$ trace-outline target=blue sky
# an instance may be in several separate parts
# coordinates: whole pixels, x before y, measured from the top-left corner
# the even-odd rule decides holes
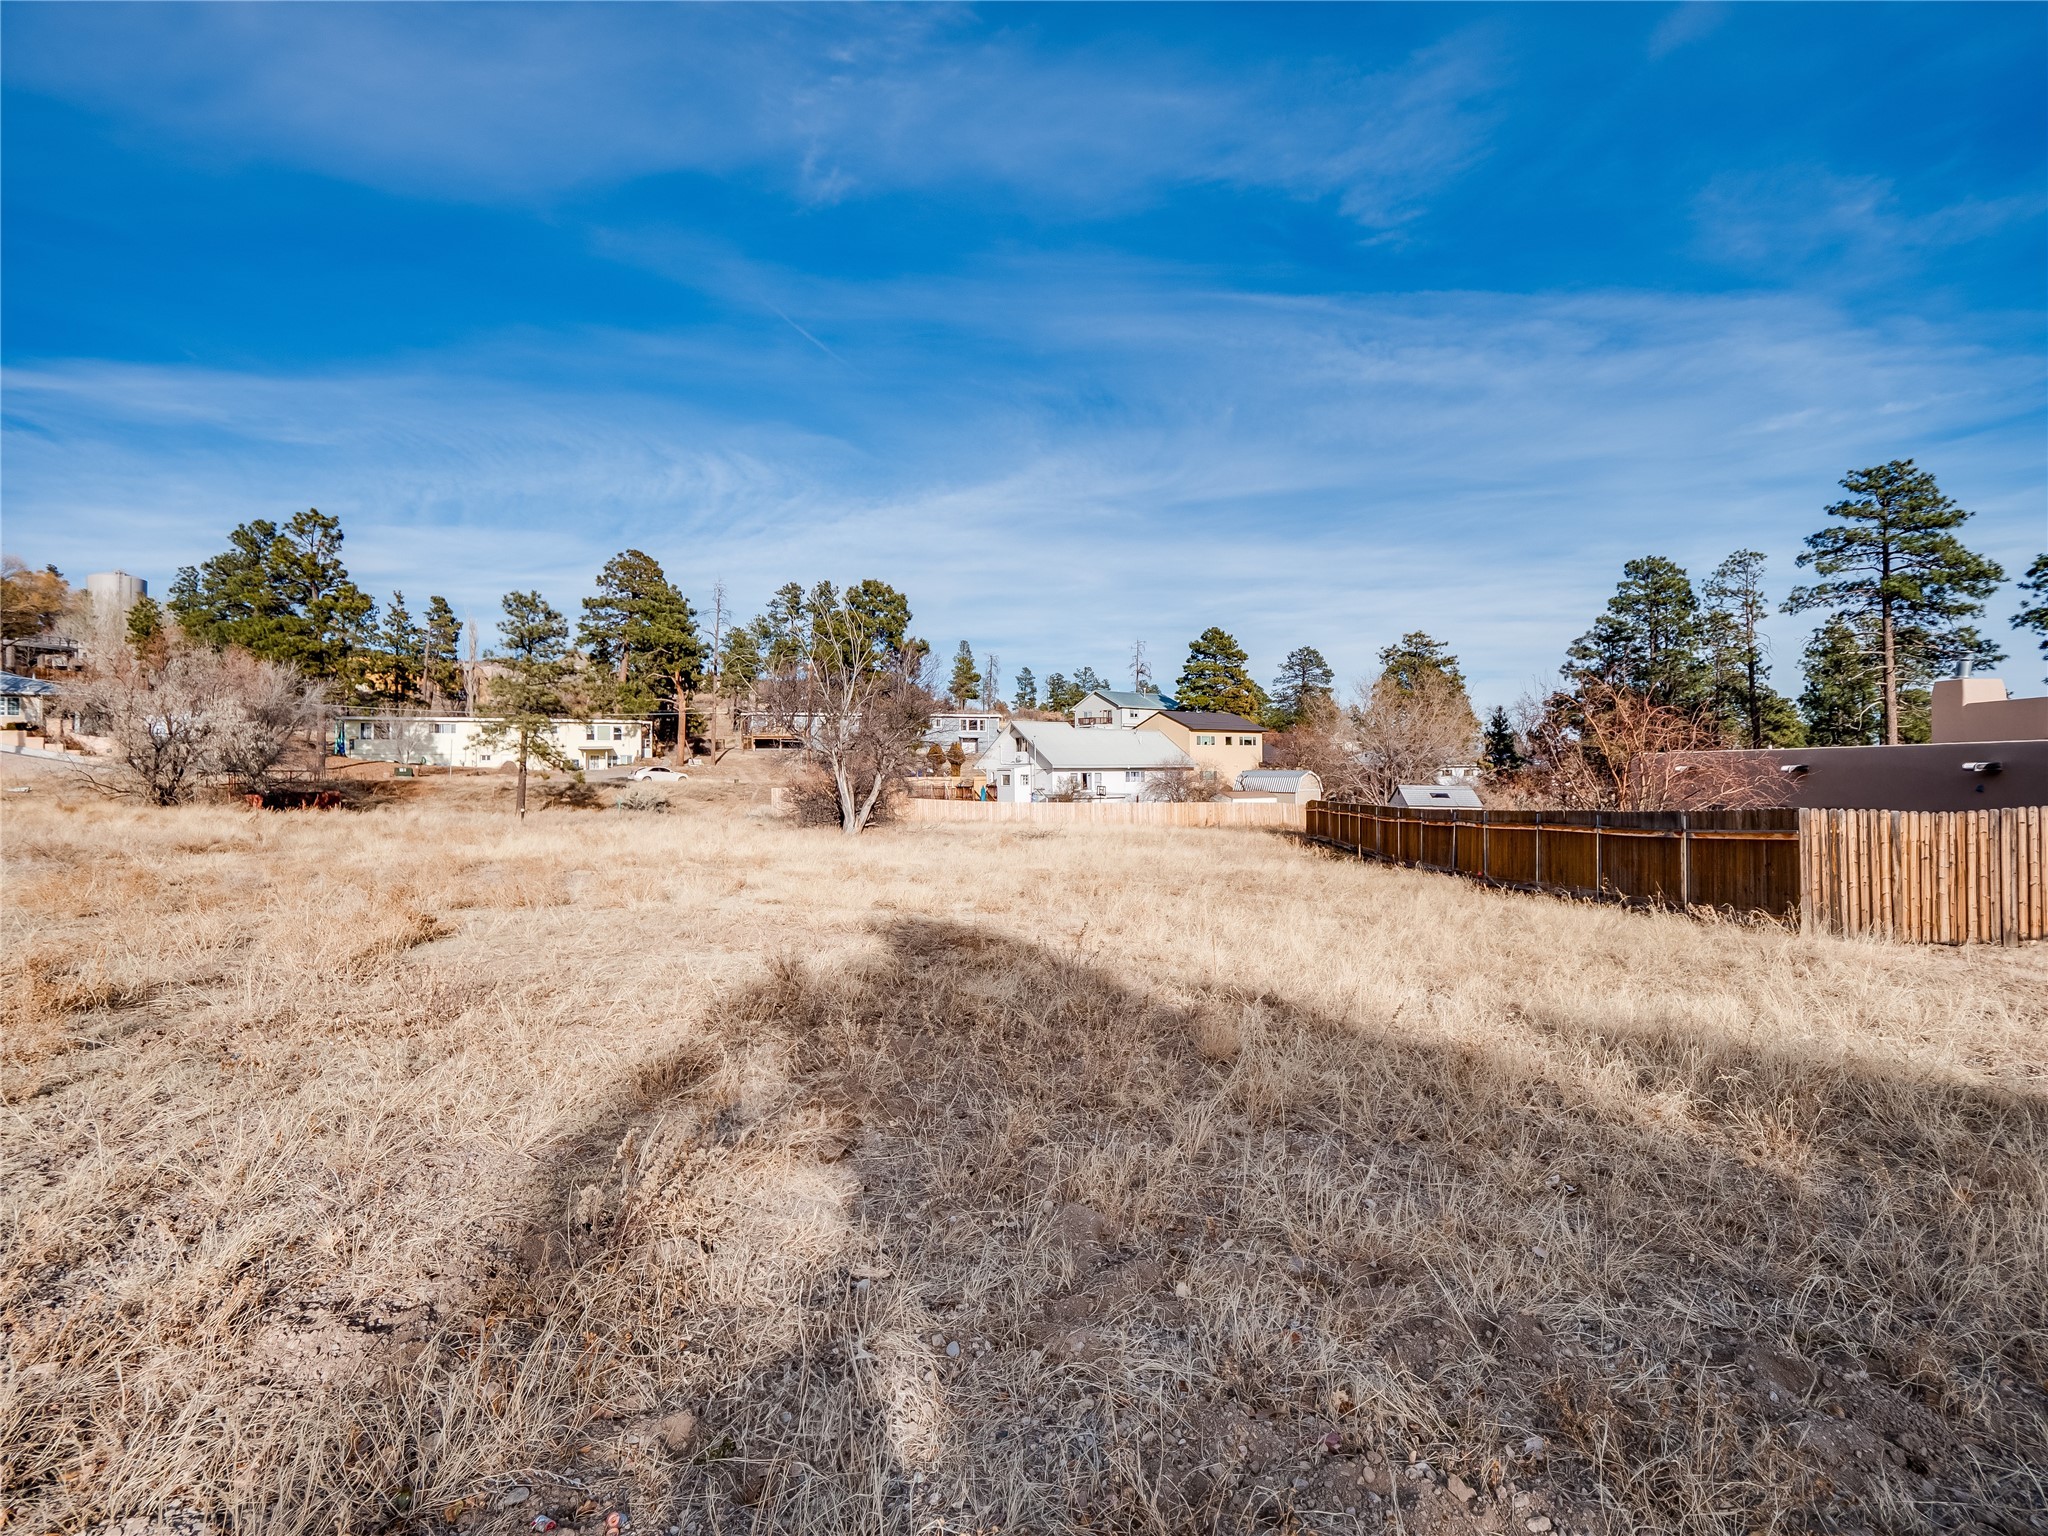
[[[313,505],[343,517],[352,572],[378,595],[444,593],[490,627],[502,591],[534,585],[571,610],[609,553],[652,551],[702,606],[717,579],[747,615],[783,580],[892,580],[941,655],[965,637],[1015,669],[1121,671],[1137,637],[1166,677],[1209,623],[1236,632],[1264,679],[1293,645],[1319,645],[1349,681],[1399,632],[1423,627],[1453,645],[1487,704],[1548,678],[1633,555],[1667,553],[1700,574],[1737,546],[1766,551],[1778,591],[1846,469],[1911,455],[1977,514],[1970,541],[2016,572],[2048,539],[2048,8],[2030,5],[855,8],[9,5],[4,26],[4,544],[75,575],[117,563],[158,583],[219,548],[231,524]],[[1803,621],[1779,621],[1779,681],[1791,685]]]

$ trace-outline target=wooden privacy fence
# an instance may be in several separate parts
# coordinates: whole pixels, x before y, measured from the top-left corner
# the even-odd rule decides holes
[[[1273,801],[1167,803],[1151,802],[1099,802],[977,803],[911,798],[902,805],[902,819],[908,822],[1024,822],[1053,825],[1102,825],[1184,827],[1272,827],[1303,828],[1306,807]]]
[[[1798,813],[1785,809],[1720,812],[1591,812],[1421,809],[1318,802],[1307,807],[1309,837],[1411,866],[1461,874],[1499,884],[1583,897],[1601,897],[1676,907],[1707,906],[1786,919],[1800,912]]]
[[[1803,810],[1799,812],[1803,925],[1810,931],[1877,935],[1909,942],[2014,944],[2048,935],[2048,808],[2034,806],[1952,813],[1869,810]]]
[[[2048,936],[2047,810],[2040,807],[1948,813],[1775,809],[1722,812],[1596,812],[1433,810],[1314,802],[1307,810],[1310,838],[1411,866],[1456,873],[1519,888],[1676,907],[1709,907],[1799,921],[1806,932],[1881,936],[1916,942],[2009,944]]]

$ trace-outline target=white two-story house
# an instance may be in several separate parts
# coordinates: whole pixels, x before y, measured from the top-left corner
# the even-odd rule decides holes
[[[1138,726],[1147,716],[1173,707],[1172,701],[1155,692],[1134,692],[1097,689],[1085,695],[1072,708],[1070,715],[1074,725],[1085,728],[1110,726],[1129,728]]]

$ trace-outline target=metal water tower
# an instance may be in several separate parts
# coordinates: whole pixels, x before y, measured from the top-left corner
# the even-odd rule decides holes
[[[94,609],[99,612],[125,616],[139,599],[147,595],[147,581],[119,570],[89,574],[86,579],[86,591]]]

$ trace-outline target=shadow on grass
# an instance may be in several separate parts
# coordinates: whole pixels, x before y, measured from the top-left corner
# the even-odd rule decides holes
[[[2048,1122],[2042,1101],[1868,1073],[1850,1061],[1766,1055],[1674,1027],[1623,1036],[1524,1020],[1543,1051],[1414,1043],[1260,996],[1185,985],[953,923],[898,919],[858,967],[835,971],[787,959],[726,1005],[712,1034],[632,1069],[601,1114],[553,1160],[526,1239],[479,1311],[517,1322],[485,1351],[531,1381],[563,1474],[631,1498],[650,1520],[753,1530],[1376,1528],[1401,1500],[1405,1529],[1464,1515],[1452,1472],[1480,1510],[1516,1491],[1571,1529],[2040,1529],[2048,1323],[2039,1282]]]

